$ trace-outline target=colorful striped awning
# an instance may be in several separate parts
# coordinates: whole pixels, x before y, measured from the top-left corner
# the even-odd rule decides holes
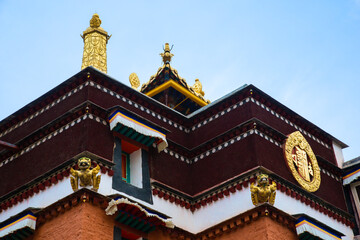
[[[0,238],[3,239],[25,239],[31,235],[32,235],[35,229],[36,225],[36,217],[31,214],[28,214],[18,219],[13,219],[15,220],[1,228],[0,229]]]
[[[357,168],[355,169],[350,172],[346,173],[346,174],[343,178],[343,185],[347,185],[354,181],[358,178],[360,177],[360,168]]]
[[[318,224],[316,224],[307,219],[303,218],[305,217],[300,217],[297,221],[296,225],[296,230],[300,240],[314,239],[314,237],[317,237],[324,240],[341,240],[341,236],[322,227]]]
[[[131,227],[143,232],[148,233],[154,230],[159,226],[164,226],[170,228],[174,228],[173,222],[169,219],[165,219],[154,213],[151,213],[136,203],[132,202],[125,198],[121,198],[117,200],[112,199],[109,203],[108,207],[105,210],[106,214],[109,215],[117,214],[115,220],[130,227]]]
[[[128,137],[138,142],[147,146],[151,146],[154,143],[156,143],[159,152],[165,149],[168,145],[166,139],[166,135],[150,126],[140,122],[129,116],[117,110],[109,116],[110,129]]]

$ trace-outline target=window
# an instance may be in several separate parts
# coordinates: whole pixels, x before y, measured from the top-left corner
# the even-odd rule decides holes
[[[148,158],[149,154],[147,150],[133,144],[128,141],[115,137],[114,157],[113,157],[115,165],[114,168],[114,175],[112,179],[112,189],[119,191],[147,202],[152,204],[152,198],[150,180],[150,176]]]
[[[122,180],[129,183],[130,181],[130,157],[128,153],[122,152]]]

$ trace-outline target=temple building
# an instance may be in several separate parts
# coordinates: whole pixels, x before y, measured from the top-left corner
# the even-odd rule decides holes
[[[163,64],[148,81],[142,84],[135,72],[129,75],[130,86],[107,75],[106,47],[110,37],[101,26],[99,15],[94,14],[87,29],[83,33],[84,49],[81,71],[0,122],[0,239],[106,239],[125,240],[146,239],[150,240],[261,239],[293,240],[298,239],[351,240],[357,233],[359,218],[355,217],[347,185],[357,178],[359,164],[347,171],[357,171],[354,178],[345,184],[342,149],[348,146],[252,85],[244,85],[212,103],[206,99],[201,82],[197,79],[191,84],[181,77],[170,61],[175,56],[167,43],[161,56]],[[360,213],[359,198],[356,207]]]

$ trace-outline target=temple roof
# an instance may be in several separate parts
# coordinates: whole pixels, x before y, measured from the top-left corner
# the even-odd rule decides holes
[[[171,50],[167,42],[164,49],[164,53],[159,54],[163,57],[163,66],[159,68],[155,75],[151,76],[149,81],[143,84],[140,91],[150,97],[154,98],[168,106],[186,115],[190,113],[195,111],[200,108],[207,105],[210,101],[205,99],[204,96],[205,94],[202,89],[202,85],[198,78],[195,80],[195,84],[193,86],[189,86],[184,78],[179,75],[177,70],[173,68],[170,64],[171,59],[174,55],[170,53]]]

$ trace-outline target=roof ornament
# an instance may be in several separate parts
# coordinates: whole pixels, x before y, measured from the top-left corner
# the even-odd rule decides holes
[[[72,176],[70,178],[71,185],[73,190],[74,191],[78,190],[79,184],[81,188],[82,187],[93,186],[92,190],[97,192],[99,188],[99,185],[101,180],[101,176],[99,175],[97,176],[100,170],[100,166],[98,165],[95,167],[91,169],[91,159],[86,157],[82,157],[78,159],[78,166],[79,170],[75,170],[72,168],[70,168],[70,172]]]
[[[163,46],[164,53],[160,53],[160,54],[163,59],[164,64],[169,64],[171,60],[171,58],[175,55],[170,53],[173,47],[173,44],[171,48],[169,47],[169,43],[165,43],[165,49]]]
[[[101,23],[101,21],[98,14],[96,12],[92,17],[90,21],[90,27],[95,28],[96,28],[100,27]]]
[[[129,81],[131,85],[131,87],[135,89],[136,90],[138,90],[138,88],[140,85],[140,81],[136,73],[131,73],[129,76]]]
[[[284,154],[287,165],[291,172],[293,176],[302,187],[309,192],[314,192],[318,190],[320,186],[321,182],[321,174],[319,166],[315,155],[311,147],[303,135],[299,131],[295,131],[289,135],[285,143],[284,148]]]
[[[190,88],[198,95],[204,96],[205,94],[203,90],[202,89],[202,85],[200,81],[198,80],[200,79],[195,79],[195,81],[194,85]]]
[[[257,186],[254,185],[254,183],[251,183],[250,189],[251,193],[251,198],[254,205],[256,206],[260,204],[268,202],[269,204],[274,205],[275,201],[276,191],[277,187],[275,182],[273,181],[271,185],[269,182],[269,178],[267,174],[260,174],[257,178]]]
[[[83,33],[83,35],[79,35],[84,39],[84,47],[82,63],[81,70],[89,66],[92,66],[105,73],[107,73],[107,59],[106,46],[110,37],[106,31],[101,27],[101,21],[98,14],[95,13],[92,17],[90,21],[90,25]]]

